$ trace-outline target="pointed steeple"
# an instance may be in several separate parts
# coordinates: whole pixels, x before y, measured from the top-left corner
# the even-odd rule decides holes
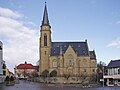
[[[44,15],[43,16],[42,25],[49,25],[50,27],[49,23],[47,10],[46,2],[45,2]]]

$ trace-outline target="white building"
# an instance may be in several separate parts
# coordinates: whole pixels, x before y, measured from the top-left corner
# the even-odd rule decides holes
[[[0,42],[0,83],[3,83],[5,79],[6,75],[6,68],[5,61],[3,59],[3,45],[1,41]]]
[[[104,79],[106,82],[107,86],[120,86],[120,59],[118,60],[111,60],[109,64],[108,65],[107,71],[107,75],[104,75]]]

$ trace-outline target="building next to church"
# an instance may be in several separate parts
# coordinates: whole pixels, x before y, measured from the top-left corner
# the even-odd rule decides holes
[[[120,59],[116,60],[111,60],[108,65],[107,68],[107,74],[104,74],[104,80],[107,86],[120,86]]]
[[[14,71],[15,77],[18,78],[22,79],[27,78],[30,76],[31,76],[36,73],[37,73],[39,69],[38,70],[39,67],[38,66],[34,66],[30,63],[25,62],[23,65],[22,63],[16,66],[15,65]]]
[[[42,23],[40,31],[40,45],[39,49],[40,59],[39,71],[41,76],[43,75],[45,71],[48,72],[47,77],[51,78],[50,75],[51,72],[55,71],[57,75],[54,77],[56,82],[63,83],[77,83],[81,82],[83,77],[85,82],[85,79],[89,81],[94,76],[96,75],[97,65],[96,55],[94,50],[92,51],[89,50],[88,44],[87,40],[78,42],[53,42],[51,38],[51,32],[52,32],[50,23],[49,22],[47,8],[46,3],[45,5],[43,17]],[[52,81],[51,79],[50,81]]]
[[[6,75],[6,68],[5,61],[3,59],[3,44],[0,40],[0,83],[3,83],[5,79]]]

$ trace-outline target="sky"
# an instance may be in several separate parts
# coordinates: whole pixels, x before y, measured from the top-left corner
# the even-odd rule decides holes
[[[120,59],[120,5],[120,0],[4,0],[0,0],[0,39],[3,43],[3,57],[5,61],[8,68],[12,71],[14,70],[15,65],[17,65],[26,61],[33,64],[35,66],[39,59],[39,46],[40,28],[43,16],[43,12],[45,4],[45,1],[47,2],[47,6],[49,21],[51,26],[52,36],[52,41],[83,41],[87,40],[89,46],[89,50],[95,50],[97,59],[97,62],[102,61],[106,63],[106,66],[111,60],[115,60]]]

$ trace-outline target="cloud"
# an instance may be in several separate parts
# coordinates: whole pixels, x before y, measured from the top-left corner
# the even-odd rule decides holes
[[[112,41],[111,43],[106,46],[108,47],[113,47],[120,48],[120,38],[116,38],[118,39]]]
[[[20,18],[24,16],[15,11],[14,12],[11,10],[7,8],[4,8],[0,7],[0,16],[12,18]]]
[[[23,19],[24,17],[17,13],[9,9],[4,8],[0,8],[0,39],[3,43],[4,50],[3,48],[4,56],[4,61],[5,59],[7,66],[11,69],[9,70],[13,70],[14,66],[20,64],[20,63],[24,63],[26,61],[31,63],[36,64],[36,61],[37,63],[39,57],[38,53],[39,45],[38,47],[39,41],[39,31],[37,30],[31,29],[32,24],[29,26],[24,25],[24,21],[20,22],[22,21],[16,20],[22,17]],[[1,12],[4,11],[4,12],[2,15]],[[34,29],[34,24],[33,27]]]
[[[35,23],[30,21],[30,22],[27,23],[34,26],[36,26],[36,24]]]

